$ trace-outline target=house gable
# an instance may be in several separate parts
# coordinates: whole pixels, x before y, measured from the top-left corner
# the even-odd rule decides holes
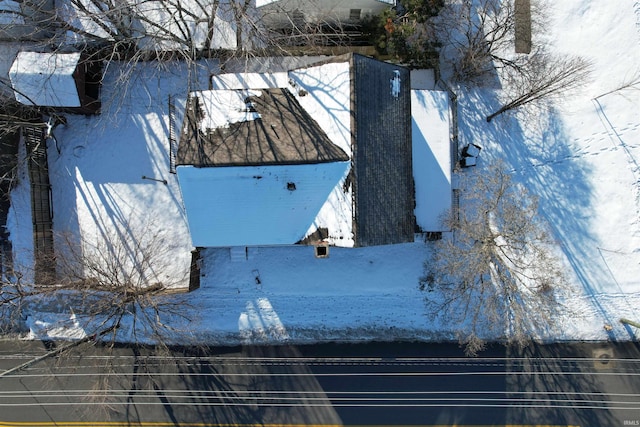
[[[209,247],[291,245],[302,240],[313,223],[320,209],[336,186],[348,172],[350,166],[349,162],[333,162],[329,163],[259,166],[242,166],[198,168],[191,166],[178,166],[177,171],[194,246]]]

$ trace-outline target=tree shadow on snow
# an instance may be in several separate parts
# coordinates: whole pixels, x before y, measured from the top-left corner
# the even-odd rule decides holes
[[[478,166],[500,160],[512,171],[514,181],[521,184],[533,195],[539,198],[540,213],[544,216],[562,252],[559,256],[567,267],[569,281],[580,283],[603,324],[613,325],[615,322],[608,310],[598,302],[601,285],[610,281],[597,250],[597,242],[591,230],[591,214],[595,201],[591,181],[598,178],[592,176],[587,164],[579,161],[579,155],[570,147],[571,135],[567,134],[559,114],[550,106],[532,107],[512,114],[506,113],[487,124],[486,116],[500,107],[496,94],[489,90],[476,89],[463,93],[458,97],[459,147],[472,143],[483,146]],[[579,338],[568,333],[568,338]],[[560,331],[563,335],[568,332]]]

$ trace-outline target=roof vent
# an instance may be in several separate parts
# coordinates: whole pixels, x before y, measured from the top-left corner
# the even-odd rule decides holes
[[[324,242],[320,242],[314,246],[315,257],[318,258],[328,258],[329,256],[329,247],[328,243]]]
[[[251,97],[246,97],[244,100],[245,105],[245,109],[244,112],[253,113],[257,112],[257,111],[251,99]]]
[[[291,191],[295,191],[296,190],[296,186],[295,183],[291,182],[288,182],[287,185],[287,190]]]
[[[391,88],[391,93],[393,97],[398,98],[400,94],[401,88],[400,70],[394,70],[394,77],[390,80]]]

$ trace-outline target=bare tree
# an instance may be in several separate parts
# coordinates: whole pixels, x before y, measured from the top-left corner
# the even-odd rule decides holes
[[[487,334],[504,338],[506,342],[525,345],[543,330],[553,324],[555,317],[562,308],[561,301],[566,285],[562,270],[551,250],[552,241],[540,216],[536,199],[519,186],[513,183],[509,173],[499,164],[481,173],[465,174],[462,184],[461,208],[458,216],[450,215],[444,218],[444,224],[452,230],[452,237],[435,242],[420,282],[420,288],[425,291],[428,307],[438,316],[458,322],[460,338],[470,355],[482,349]]]
[[[439,16],[434,22],[438,36],[445,50],[445,54],[453,72],[453,79],[457,81],[473,81],[483,77],[497,66],[518,66],[520,58],[508,59],[504,56],[514,44],[515,30],[515,15],[512,1],[492,0],[463,0],[461,1],[447,1]]]
[[[153,59],[152,67],[163,67],[166,59],[179,59],[186,62],[188,79],[192,67],[196,67],[200,58],[214,56],[224,59],[240,55],[255,55],[256,51],[270,46],[263,38],[270,34],[262,25],[252,0],[126,0],[62,0],[55,2],[44,0],[26,0],[17,3],[11,13],[14,20],[0,20],[3,33],[29,43],[15,47],[18,51],[24,47],[52,51],[82,50],[89,56],[88,61],[98,61],[108,67],[112,64],[121,64],[119,78],[112,88],[113,96],[124,97],[132,83],[131,78],[137,62]],[[100,327],[120,326],[122,317],[137,313],[136,319],[145,317],[149,328],[160,325],[158,315],[168,307],[160,305],[164,299],[161,295],[171,286],[159,277],[162,268],[153,258],[159,251],[152,242],[145,241],[153,234],[138,231],[139,236],[113,234],[103,238],[106,243],[83,241],[74,243],[69,239],[55,249],[59,275],[36,284],[21,281],[15,284],[7,283],[0,306],[18,308],[29,302],[70,293],[74,302],[81,305],[73,308],[76,313],[87,313],[87,318],[102,319]],[[14,96],[15,90],[8,79],[0,76],[0,134],[14,135],[26,126],[46,127],[45,116],[56,112],[54,108],[19,104]],[[93,333],[101,332],[98,327]]]
[[[553,55],[548,52],[548,44],[545,40],[545,7],[541,1],[491,0],[462,0],[447,2],[436,22],[436,27],[454,80],[461,82],[479,83],[494,72],[500,77],[506,99],[500,108],[486,118],[488,122],[504,112],[541,100],[549,100],[559,95],[564,95],[588,82],[591,72],[591,64],[582,57]],[[526,27],[527,32],[536,35],[533,46],[529,46],[526,54],[516,53],[517,26]],[[518,11],[517,7],[527,7],[525,11]]]
[[[218,49],[242,49],[250,45],[255,34],[250,34],[250,30],[255,27],[258,16],[252,9],[250,0],[158,0],[144,1],[130,0],[126,1],[104,0],[62,0],[55,3],[39,0],[23,1],[17,11],[24,22],[15,25],[30,26],[39,40],[55,40],[61,43],[76,45],[92,45],[107,46],[118,52],[131,56],[135,52],[142,52],[148,55],[170,51],[190,55],[206,55]],[[48,33],[42,33],[42,28],[48,28]],[[11,28],[5,27],[5,31],[11,32]]]
[[[51,256],[50,263],[58,266],[51,270],[51,276],[36,283],[27,278],[34,276],[30,266],[15,266],[15,282],[4,283],[0,299],[0,308],[6,315],[4,319],[20,319],[42,306],[62,307],[67,314],[74,314],[86,336],[93,336],[113,344],[118,341],[139,342],[154,342],[162,345],[176,334],[184,331],[174,330],[171,324],[173,320],[185,319],[185,301],[173,291],[189,280],[189,267],[175,269],[175,255],[171,253],[173,245],[152,225],[135,225],[133,221],[91,238],[67,233],[57,234],[56,254]]]
[[[549,100],[559,96],[564,96],[589,82],[592,72],[591,63],[581,57],[565,56],[554,56],[543,54],[536,54],[528,58],[527,62],[507,75],[507,99],[500,108],[486,117],[487,123],[504,112],[518,108],[522,106],[542,100]]]
[[[0,374],[2,376],[55,356],[55,363],[67,363],[79,354],[89,354],[95,346],[102,356],[113,356],[120,343],[126,343],[139,358],[140,367],[136,374],[141,376],[154,374],[145,366],[159,356],[171,360],[176,354],[172,348],[172,343],[201,350],[202,345],[197,339],[191,340],[193,331],[188,327],[192,311],[186,295],[173,292],[176,286],[183,286],[185,280],[189,280],[189,267],[175,269],[174,246],[153,223],[142,223],[132,218],[120,227],[89,237],[66,233],[57,235],[57,252],[48,261],[58,267],[47,280],[33,282],[32,266],[16,265],[12,281],[5,275],[0,288],[0,309],[3,331],[15,331],[17,326],[27,324],[46,345],[47,353]],[[91,404],[91,412],[98,411],[107,420],[112,414],[111,390],[116,389],[119,383],[127,380],[127,373],[122,371],[117,357],[102,357],[94,361],[97,370],[108,374],[95,377],[94,383],[85,397]],[[38,330],[38,314],[43,314],[43,320],[51,320],[51,325],[43,331]],[[46,331],[51,327],[66,330],[60,337]]]
[[[266,35],[262,38],[268,51],[278,54],[291,54],[288,52],[321,53],[336,47],[343,47],[358,41],[362,34],[362,23],[359,16],[353,19],[343,16],[345,6],[335,2],[316,0],[315,1],[293,2],[274,2],[263,7],[260,11],[260,17]]]
[[[640,90],[640,67],[633,72],[629,75],[624,78],[615,88],[606,92],[600,94],[593,99],[596,100],[607,95],[621,91],[628,90]]]

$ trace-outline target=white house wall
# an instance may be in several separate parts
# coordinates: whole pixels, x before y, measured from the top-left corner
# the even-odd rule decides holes
[[[108,20],[92,0],[58,0],[56,3],[57,12],[60,18],[72,28],[84,33],[106,40],[112,40],[112,36],[110,33],[116,31],[113,23]],[[67,31],[67,42],[78,42],[82,40],[83,36],[73,31]],[[103,27],[104,26],[109,29],[108,33]]]
[[[449,117],[449,103],[448,94],[442,91],[412,90],[411,98],[412,118],[413,171],[415,184],[416,202],[415,212],[417,224],[422,230],[431,232],[446,231],[441,224],[441,216],[451,209],[452,200],[451,177],[451,151]]]

